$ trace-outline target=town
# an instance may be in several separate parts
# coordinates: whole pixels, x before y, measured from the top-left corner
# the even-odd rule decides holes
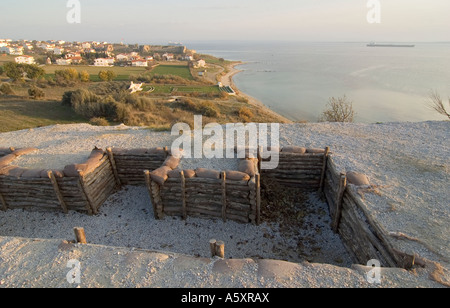
[[[102,67],[119,66],[123,67],[126,66],[145,67],[152,66],[155,61],[186,61],[196,68],[205,68],[207,62],[197,54],[195,50],[189,50],[184,46],[177,44],[170,44],[167,46],[133,45],[121,44],[111,44],[107,42],[67,42],[62,40],[36,41],[21,40],[15,41],[8,39],[0,39],[0,54],[5,55],[15,56],[16,63],[31,64],[50,65],[54,64],[63,66],[72,65],[89,65]]]

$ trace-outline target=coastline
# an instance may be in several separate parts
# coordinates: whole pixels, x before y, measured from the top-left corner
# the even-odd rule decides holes
[[[245,62],[234,62],[227,66],[228,73],[220,77],[220,81],[224,86],[229,86],[236,92],[237,96],[247,99],[249,104],[253,105],[274,116],[280,119],[280,123],[289,124],[294,123],[294,122],[279,114],[274,111],[265,105],[264,106],[263,102],[243,92],[238,88],[234,82],[233,77],[239,73],[243,72],[245,70],[235,68],[240,65],[245,64]]]

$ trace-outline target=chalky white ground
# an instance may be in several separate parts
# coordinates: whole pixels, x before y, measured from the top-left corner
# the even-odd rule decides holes
[[[395,235],[403,234],[415,239],[393,238],[394,243],[405,252],[417,254],[425,258],[438,261],[446,267],[449,262],[450,248],[450,233],[448,229],[450,216],[448,183],[450,179],[449,144],[450,122],[424,122],[416,123],[358,124],[339,124],[333,123],[280,125],[280,146],[293,145],[322,148],[330,146],[339,169],[343,171],[355,171],[365,173],[376,187],[380,194],[365,193],[364,197],[373,215],[387,231]],[[162,221],[155,221],[151,213],[149,200],[145,189],[128,187],[111,197],[102,208],[99,217],[89,217],[76,213],[64,214],[32,213],[20,210],[11,210],[0,213],[0,235],[39,238],[52,238],[71,239],[73,226],[85,226],[90,242],[114,246],[135,247],[183,253],[191,255],[208,256],[207,242],[211,237],[227,241],[227,253],[234,258],[255,257],[286,259],[296,261],[289,249],[297,245],[296,239],[285,239],[277,230],[277,226],[266,224],[260,227],[190,218],[186,222],[168,217]],[[100,147],[142,148],[160,146],[170,146],[175,138],[168,133],[154,132],[146,129],[122,126],[112,127],[94,127],[86,124],[76,125],[59,125],[35,129],[0,134],[0,147],[38,147],[38,153],[20,158],[16,163],[24,167],[63,168],[66,164],[83,162],[95,146]],[[320,256],[305,252],[315,262],[328,253],[327,262],[344,265],[348,262],[345,252],[337,239],[328,231],[316,238],[324,241],[308,248],[315,251],[322,250]],[[318,224],[319,229],[325,230],[328,221],[321,214],[311,217],[311,225]],[[311,194],[310,201],[319,211],[327,207]],[[218,161],[201,160],[203,167],[220,168]],[[282,254],[278,249],[286,249]]]

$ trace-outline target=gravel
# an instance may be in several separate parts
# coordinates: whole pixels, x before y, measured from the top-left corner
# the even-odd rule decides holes
[[[447,264],[450,253],[450,233],[448,229],[450,218],[448,185],[450,168],[449,151],[450,122],[437,122],[368,124],[349,124],[329,123],[307,124],[288,124],[279,126],[281,146],[296,145],[318,148],[331,147],[333,158],[340,170],[361,172],[367,174],[377,193],[362,193],[372,214],[389,233],[406,235],[416,240],[395,237],[391,239],[399,249]],[[288,253],[296,245],[281,234],[277,225],[267,223],[259,227],[234,223],[190,218],[185,222],[170,217],[156,222],[152,216],[146,191],[142,188],[127,187],[107,200],[98,217],[83,216],[77,213],[62,214],[44,213],[33,213],[17,210],[0,213],[0,235],[71,239],[74,225],[86,226],[88,237],[92,242],[116,246],[137,247],[186,253],[191,255],[208,256],[208,239],[226,240],[228,255],[237,258],[255,256],[266,258],[282,258],[295,261],[294,256]],[[116,127],[95,127],[85,124],[73,125],[60,125],[0,134],[0,147],[37,147],[40,151],[35,154],[22,157],[19,162],[23,166],[32,166],[59,168],[74,162],[82,162],[95,146],[105,148],[109,146],[127,148],[170,146],[175,137],[167,133],[121,125]],[[323,256],[326,262],[347,265],[349,259],[336,256],[345,253],[342,247],[329,249],[336,239],[326,231],[315,251],[322,250],[323,254],[319,257],[307,252],[305,258],[320,262]],[[183,161],[183,168],[193,168],[203,162],[212,168],[219,168],[225,162],[218,160]],[[313,194],[308,199],[312,207],[326,210],[326,206]],[[328,222],[314,217],[311,223],[320,223],[324,231]],[[226,163],[228,169],[233,169],[234,159]],[[328,255],[335,249],[337,253]],[[285,252],[280,253],[278,247]]]

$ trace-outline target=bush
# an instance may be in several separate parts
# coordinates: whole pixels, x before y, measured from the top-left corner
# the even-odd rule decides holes
[[[354,120],[355,112],[351,102],[347,102],[347,98],[345,95],[341,98],[337,98],[333,97],[329,99],[329,101],[327,105],[327,109],[323,112],[321,118],[318,120],[329,122],[353,122]]]
[[[82,83],[83,82],[90,82],[90,75],[87,71],[83,71],[79,73],[79,77]]]
[[[36,65],[22,64],[20,64],[12,62],[7,62],[3,67],[4,70],[7,76],[15,81],[21,80],[25,77],[36,80],[44,76],[45,75],[45,71],[41,68]]]
[[[38,88],[34,87],[33,87],[28,90],[29,97],[33,99],[39,99],[45,97],[45,95],[44,91]]]
[[[9,95],[13,95],[15,94],[10,84],[8,83],[4,83],[0,85],[0,94]]]
[[[109,70],[107,71],[100,71],[98,75],[99,78],[103,81],[113,81],[117,76],[118,75],[114,72]]]
[[[203,102],[198,106],[197,111],[202,114],[201,115],[209,117],[217,117],[219,116],[219,112],[215,106],[210,102]]]
[[[89,123],[94,126],[109,126],[109,122],[104,118],[99,117],[95,117],[90,119]]]
[[[0,66],[0,76],[3,75],[4,71],[3,66]]]
[[[239,115],[240,119],[244,121],[245,122],[250,122],[251,120],[254,116],[252,112],[249,108],[246,107],[242,107],[239,111]]]

